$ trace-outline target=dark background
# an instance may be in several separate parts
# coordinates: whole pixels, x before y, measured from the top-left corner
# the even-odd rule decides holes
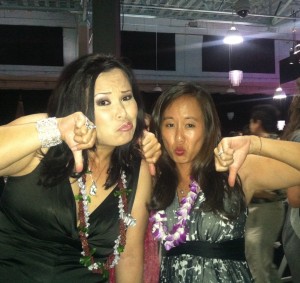
[[[0,25],[0,64],[9,65],[25,65],[48,66],[63,66],[63,28],[59,27],[26,26],[10,25]]]
[[[0,25],[0,64],[23,65],[63,66],[63,28],[55,27]],[[275,73],[274,39],[258,39],[246,40],[240,45],[232,47],[229,66],[229,46],[222,43],[222,37],[203,35],[202,70],[212,72],[227,72],[229,67],[242,70],[251,73]],[[121,31],[121,55],[133,69],[158,70],[176,71],[175,34],[168,33],[143,32]],[[281,101],[275,100],[269,95],[256,94],[250,95],[223,94],[213,93],[212,96],[214,100],[221,120],[223,135],[227,135],[231,131],[242,130],[248,122],[251,110],[254,105],[265,103],[274,104],[282,114],[280,119],[286,120],[287,112],[290,102],[290,97]],[[0,90],[0,124],[5,124],[15,119],[17,110],[21,104],[26,115],[45,111],[47,103],[51,90],[42,91],[32,90]],[[290,66],[287,58],[280,61],[280,75],[282,83],[300,77],[300,65]],[[151,113],[155,102],[160,93],[148,93],[142,92],[147,113]],[[227,112],[234,112],[234,118],[230,121],[227,116]]]
[[[229,135],[230,131],[235,131],[242,130],[248,123],[252,107],[258,104],[272,104],[280,111],[280,120],[286,120],[289,113],[287,113],[292,97],[290,96],[282,100],[275,100],[269,95],[256,94],[250,95],[222,94],[214,93],[212,97],[214,101],[220,118],[223,135],[225,136]],[[0,90],[0,124],[2,125],[14,120],[17,114],[17,109],[20,109],[20,104],[22,104],[25,115],[43,112],[45,112],[47,104],[51,91],[23,90]],[[152,93],[141,92],[144,102],[146,112],[151,113],[155,103],[161,92],[150,92]],[[227,116],[227,112],[234,112],[234,118],[230,121]]]

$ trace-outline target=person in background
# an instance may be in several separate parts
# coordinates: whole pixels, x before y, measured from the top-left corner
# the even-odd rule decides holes
[[[283,247],[287,262],[291,273],[293,283],[300,282],[300,209],[300,186],[295,186],[287,189],[288,208],[282,233],[282,239]],[[296,142],[300,142],[300,95],[294,96],[290,105],[289,112],[289,120],[283,132],[281,139],[288,140]],[[298,79],[299,91],[300,89],[300,79]]]
[[[0,282],[15,282],[30,283],[37,282],[74,283],[78,282],[91,283],[107,282],[110,271],[116,269],[116,282],[143,283],[143,269],[144,235],[148,220],[148,212],[147,205],[150,199],[152,184],[147,163],[143,160],[142,149],[148,162],[155,162],[160,152],[160,146],[153,134],[147,134],[139,146],[138,141],[142,138],[145,125],[142,103],[132,71],[119,60],[109,55],[89,54],[76,60],[65,67],[50,100],[47,113],[25,116],[0,127],[0,176],[7,177],[0,203]]]
[[[252,137],[255,148],[250,151],[254,154],[248,156],[243,167],[238,170],[238,182],[233,183],[233,177],[226,172],[217,172],[215,165],[215,153],[222,165],[217,167],[218,170],[228,170],[228,166],[233,163],[232,154],[224,153],[220,147],[218,152],[214,151],[221,139],[220,123],[215,106],[211,97],[203,88],[192,82],[181,82],[164,91],[158,99],[153,110],[150,126],[150,130],[155,134],[162,146],[162,154],[156,164],[156,179],[150,207],[153,211],[151,215],[153,237],[161,242],[161,259],[160,282],[169,283],[181,283],[254,282],[245,258],[244,245],[244,233],[247,214],[246,207],[255,192],[286,187],[300,183],[300,160],[294,166],[261,156],[265,153],[265,139],[254,136]],[[283,172],[281,176],[273,174],[279,170]],[[294,152],[300,153],[300,144]]]
[[[284,191],[280,190],[274,191],[264,190],[254,194],[248,207],[249,213],[246,224],[245,243],[246,258],[253,276],[256,283],[277,283],[281,282],[276,266],[273,262],[274,258],[274,244],[279,238],[283,223],[285,214],[284,202],[286,195]],[[251,113],[249,126],[250,134],[267,138],[278,139],[277,128],[277,122],[279,118],[278,111],[273,105],[265,104],[254,106]]]

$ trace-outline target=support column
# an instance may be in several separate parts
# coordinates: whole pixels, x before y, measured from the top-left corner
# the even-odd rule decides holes
[[[79,57],[80,57],[89,53],[89,28],[86,22],[81,22],[79,23],[78,38],[78,53]]]
[[[92,0],[93,26],[93,53],[101,53],[112,54],[118,57],[120,56],[120,0]]]

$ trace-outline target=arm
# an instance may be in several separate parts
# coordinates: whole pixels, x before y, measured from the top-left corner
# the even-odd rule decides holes
[[[147,163],[144,161],[142,161],[140,171],[137,190],[133,207],[132,211],[132,215],[136,220],[136,226],[128,228],[127,233],[126,245],[123,253],[121,253],[120,261],[116,267],[116,283],[143,283],[144,245],[144,241],[145,233],[147,226],[149,215],[146,205],[150,201],[151,191],[151,178],[148,167]]]
[[[152,176],[156,175],[155,174],[155,167],[154,165],[160,156],[161,154],[161,146],[154,134],[146,130],[144,130],[144,134],[142,139],[140,143],[141,145],[142,152],[145,159],[149,165],[149,169]]]
[[[298,157],[300,152],[300,144],[295,142],[277,140],[262,138],[255,136],[240,136],[238,137],[223,138],[215,149],[215,157],[217,171],[226,171],[229,169],[230,176],[229,177],[229,184],[233,186],[237,173],[245,161],[248,154],[255,154],[253,155],[268,157],[282,162],[300,171],[300,162]],[[225,154],[217,154],[222,151]]]
[[[264,191],[259,191],[255,193],[254,193],[253,197],[257,198],[261,198],[270,200],[274,200],[276,197],[277,196],[276,193],[275,193],[271,191],[265,190],[267,191],[262,190]]]
[[[294,168],[283,162],[274,159],[262,157],[261,156],[249,155],[239,170],[238,173],[242,182],[244,192],[248,203],[250,201],[254,194],[260,193],[266,190],[270,191],[271,190],[283,189],[300,184],[300,171]]]
[[[38,133],[36,126],[36,122],[47,117],[46,114],[36,114],[34,115],[24,116],[6,125],[0,127],[0,176],[22,175],[31,172],[36,165],[41,161],[37,151],[41,149],[42,145]],[[72,151],[75,159],[76,167],[79,171],[82,167],[82,160],[81,149],[90,148],[94,144],[96,136],[95,130],[88,130],[85,124],[86,118],[82,113],[78,112],[68,116],[57,119],[58,129],[61,135],[61,140],[65,141]],[[47,149],[43,149],[44,154]]]
[[[42,146],[38,138],[38,134],[36,128],[36,121],[41,119],[46,118],[46,114],[37,114],[22,117],[6,125],[0,127],[0,157],[1,155],[0,164],[0,175],[2,176],[18,174],[23,168],[28,166],[32,161],[35,156],[35,152]]]
[[[291,206],[295,208],[299,208],[300,206],[300,186],[295,186],[287,189],[287,196],[290,207]]]

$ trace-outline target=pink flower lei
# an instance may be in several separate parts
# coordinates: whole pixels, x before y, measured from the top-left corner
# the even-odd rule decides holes
[[[189,214],[198,196],[201,191],[200,187],[196,181],[192,180],[189,186],[190,187],[190,191],[186,197],[181,200],[180,206],[176,212],[177,219],[178,219],[177,223],[173,225],[171,232],[169,232],[165,222],[167,222],[167,218],[165,210],[161,210],[157,212],[151,216],[150,221],[153,222],[152,231],[153,236],[156,240],[160,240],[163,244],[166,250],[170,250],[170,249],[183,243],[189,238],[189,230],[187,226],[187,221],[190,217]],[[204,196],[202,193],[202,197],[204,201]]]

